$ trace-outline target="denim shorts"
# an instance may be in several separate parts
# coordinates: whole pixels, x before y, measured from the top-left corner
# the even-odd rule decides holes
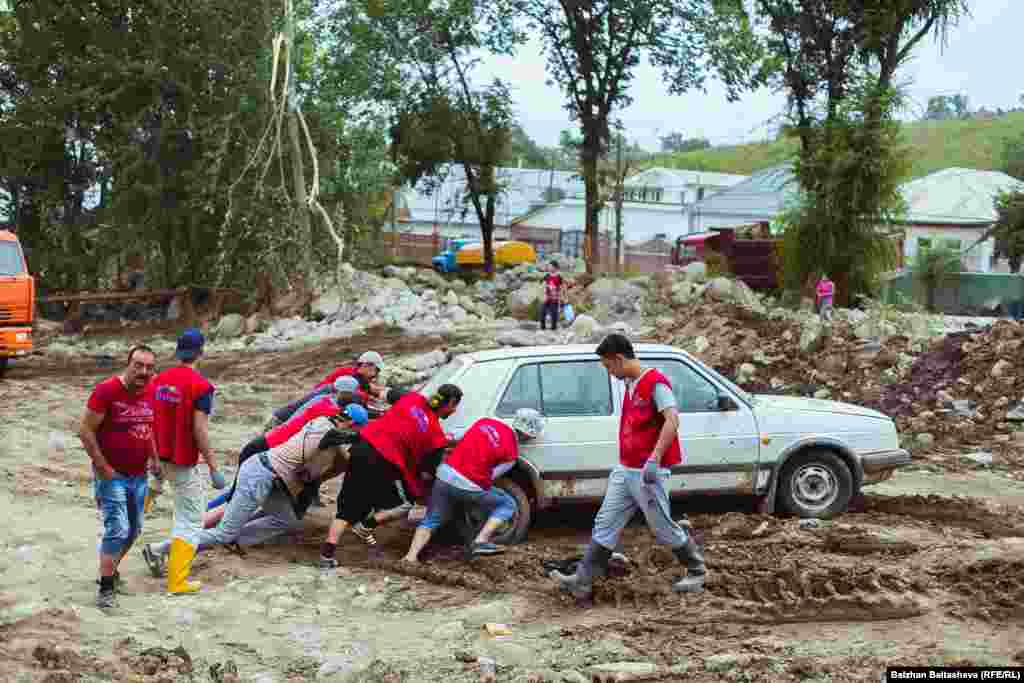
[[[96,477],[94,483],[95,494],[104,529],[101,545],[101,552],[106,555],[119,555],[137,538],[142,528],[144,512],[144,504],[148,488],[148,476],[127,476],[116,473],[114,478],[107,480]]]

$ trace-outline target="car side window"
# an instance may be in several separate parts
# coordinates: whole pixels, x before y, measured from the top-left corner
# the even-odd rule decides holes
[[[503,417],[512,417],[519,408],[532,408],[542,412],[539,372],[538,366],[534,364],[523,366],[516,370],[497,408],[497,415]]]
[[[525,365],[519,368],[513,376],[497,408],[497,416],[512,417],[519,408],[533,408],[550,417],[610,415],[614,412],[609,378],[607,373],[598,361],[560,362]]]
[[[717,412],[717,403],[718,391],[716,386],[685,364],[677,360],[658,359],[645,361],[645,365],[655,368],[665,375],[672,385],[677,404],[678,412],[683,413]]]
[[[608,373],[598,361],[576,361],[578,362],[546,363],[540,365],[540,377],[542,392],[543,414],[547,416],[587,416],[610,415],[614,412]]]

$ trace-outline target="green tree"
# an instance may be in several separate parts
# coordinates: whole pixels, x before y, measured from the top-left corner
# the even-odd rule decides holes
[[[710,148],[712,144],[705,138],[700,137],[692,138],[686,138],[682,132],[674,131],[665,136],[661,136],[659,139],[661,151],[668,153],[682,153]]]
[[[1024,262],[1024,192],[1018,191],[1013,191],[1000,194],[995,201],[995,206],[998,218],[991,232],[995,240],[995,256],[1007,258],[1011,273],[1019,273]]]
[[[593,274],[598,254],[598,217],[600,209],[598,161],[607,153],[611,139],[610,118],[632,101],[629,91],[638,64],[644,57],[661,70],[670,92],[677,94],[702,87],[710,73],[716,73],[726,85],[731,98],[758,79],[751,77],[760,54],[741,0],[595,0],[591,2],[566,2],[551,0],[500,0],[495,5],[524,20],[528,28],[540,37],[546,54],[550,79],[560,86],[566,97],[566,108],[578,124],[581,139],[580,159],[586,196],[585,220],[588,249],[588,271]]]
[[[956,114],[950,97],[945,95],[929,97],[926,112],[923,118],[926,120],[946,120],[954,118]]]
[[[758,7],[769,19],[768,46],[780,65],[776,85],[786,90],[789,98],[791,126],[800,143],[794,169],[802,194],[802,203],[788,227],[784,247],[787,285],[802,288],[814,271],[823,267],[836,280],[839,303],[874,289],[879,272],[893,267],[894,247],[881,230],[897,218],[903,206],[898,187],[909,172],[905,155],[898,147],[899,124],[894,116],[901,102],[894,85],[895,74],[925,37],[933,33],[943,38],[948,27],[967,11],[965,0],[873,0],[856,4],[839,0],[758,0]]]
[[[1009,175],[1024,181],[1024,135],[1018,135],[1007,139],[1003,141],[1002,158],[1002,170]]]
[[[911,267],[912,272],[917,280],[924,286],[926,293],[926,307],[931,312],[936,312],[936,298],[938,291],[942,285],[955,279],[962,269],[959,252],[942,246],[932,248],[920,249]]]

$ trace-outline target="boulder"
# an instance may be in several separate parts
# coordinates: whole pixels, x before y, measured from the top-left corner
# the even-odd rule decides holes
[[[335,289],[331,289],[326,291],[315,299],[311,306],[311,311],[314,316],[323,318],[331,316],[337,313],[340,309],[342,303],[340,293]]]
[[[469,315],[466,310],[457,305],[456,306],[450,307],[446,309],[446,315],[452,322],[458,325],[464,324],[468,321]]]
[[[628,281],[611,278],[602,278],[592,283],[588,289],[589,294],[596,305],[606,307],[610,312],[620,314],[636,311],[640,309],[645,292],[642,288]]]
[[[1024,400],[1008,411],[1005,417],[1005,420],[1015,422],[1024,422]]]
[[[420,372],[434,368],[444,364],[447,359],[446,353],[439,349],[434,351],[416,356],[405,362],[404,365],[416,371]]]
[[[525,330],[508,330],[496,334],[495,341],[499,344],[504,346],[521,347],[533,346],[537,344],[536,334]]]
[[[449,306],[454,307],[460,305],[459,298],[458,296],[453,290],[449,289],[446,294],[444,299],[444,303]]]
[[[685,305],[691,302],[696,298],[695,293],[695,287],[688,281],[684,281],[675,284],[671,290],[671,294],[672,302],[677,305]]]
[[[493,320],[496,316],[496,312],[492,306],[482,301],[475,302],[475,312],[484,320]]]
[[[735,299],[734,286],[734,282],[724,277],[717,277],[708,282],[707,294],[713,301],[724,302],[732,301]]]
[[[597,321],[591,315],[581,314],[576,317],[570,327],[570,331],[572,340],[577,343],[585,343],[591,340],[600,327]]]
[[[265,331],[269,325],[260,313],[255,313],[247,318],[245,322],[245,334],[251,335]]]
[[[799,348],[802,353],[813,353],[818,351],[824,346],[824,329],[822,324],[817,322],[804,324],[799,342]]]
[[[736,380],[739,385],[748,384],[753,379],[756,374],[756,366],[750,363],[742,363],[737,371]]]
[[[246,321],[244,317],[238,314],[228,314],[221,318],[217,327],[215,335],[218,339],[229,339],[241,336],[245,330]]]
[[[686,280],[690,282],[702,282],[706,279],[707,273],[707,268],[705,263],[701,261],[697,261],[689,264],[683,268],[683,273]]]
[[[693,346],[694,350],[699,356],[709,349],[711,345],[708,339],[703,336],[698,336],[694,341]]]
[[[542,286],[538,283],[531,283],[513,291],[507,296],[506,305],[509,312],[513,317],[520,318],[526,318],[531,317],[531,308],[535,301],[540,301],[542,294]]]

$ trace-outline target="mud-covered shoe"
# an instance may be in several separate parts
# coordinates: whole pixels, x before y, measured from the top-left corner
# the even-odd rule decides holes
[[[151,574],[154,578],[163,578],[166,574],[166,560],[165,556],[153,550],[150,544],[144,544],[142,551],[142,555]]]
[[[483,556],[500,554],[506,551],[504,548],[493,543],[473,543],[471,550],[472,556]]]
[[[329,570],[337,568],[338,566],[337,560],[334,558],[328,558],[323,556],[319,556],[318,566],[320,570]]]
[[[703,552],[691,536],[686,544],[673,550],[677,558],[687,568],[687,575],[672,584],[673,591],[680,593],[693,593],[703,591],[706,578],[706,567]]]
[[[363,522],[359,522],[354,525],[351,528],[354,534],[365,542],[369,546],[373,548],[378,544],[373,530],[365,526]]]
[[[116,591],[112,588],[107,589],[101,588],[98,592],[96,600],[96,606],[101,609],[115,608],[117,606]]]
[[[562,573],[556,570],[550,572],[548,577],[557,581],[561,590],[570,594],[575,598],[582,601],[589,600],[593,594],[592,582],[589,578],[581,577],[578,568],[576,573],[568,575]]]

